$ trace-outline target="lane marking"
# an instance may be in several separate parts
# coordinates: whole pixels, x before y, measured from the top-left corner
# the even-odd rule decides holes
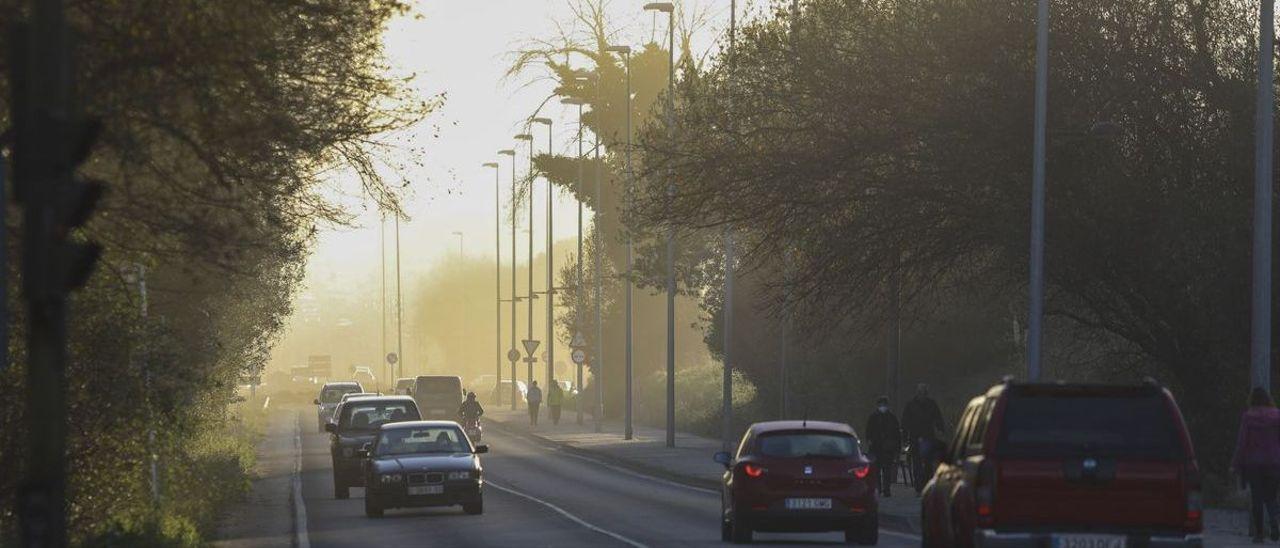
[[[612,538],[636,548],[648,548],[647,545],[613,532],[594,525],[582,519],[554,504],[549,502],[513,489],[496,484],[486,479],[485,484],[489,486],[516,496],[524,498],[547,507],[585,528]]]
[[[292,482],[292,496],[294,511],[294,538],[293,547],[298,548],[310,548],[306,513],[302,490],[302,465],[301,412],[296,415],[294,438],[295,458],[295,464]]]
[[[510,438],[566,456],[589,462],[632,477],[703,493],[716,495],[720,495],[719,491],[695,486],[647,474],[626,468],[560,448],[553,442],[540,442],[531,440],[511,432],[505,432]],[[891,530],[881,527],[879,532],[886,535],[914,540],[922,540],[922,536]],[[493,484],[487,480],[486,484]]]

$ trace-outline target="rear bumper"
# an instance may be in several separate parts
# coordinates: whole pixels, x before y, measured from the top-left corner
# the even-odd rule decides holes
[[[1053,548],[1055,532],[1023,532],[982,529],[975,533],[975,546],[982,548]],[[1130,548],[1140,547],[1159,548],[1202,548],[1204,544],[1202,534],[1156,533],[1143,532],[1145,533],[1114,533],[1127,538],[1126,546]],[[1095,533],[1081,530],[1081,534],[1095,534]]]
[[[875,511],[856,513],[846,509],[816,512],[812,511],[763,510],[738,512],[734,519],[743,519],[753,530],[765,532],[814,532],[841,531],[862,525],[868,520],[874,520],[878,518]]]

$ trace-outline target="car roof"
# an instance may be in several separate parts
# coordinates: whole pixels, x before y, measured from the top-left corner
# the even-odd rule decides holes
[[[405,395],[365,395],[349,398],[345,401],[350,402],[388,401],[407,401],[412,402],[414,401],[412,397]]]
[[[833,431],[856,436],[855,432],[849,424],[827,421],[803,420],[784,420],[776,421],[758,422],[751,425],[750,431],[756,435],[767,433],[785,431],[799,431],[803,430],[822,431]]]
[[[457,422],[444,420],[430,420],[428,421],[405,421],[383,424],[379,429],[386,430],[408,428],[441,427],[445,427],[462,428]]]
[[[1065,382],[1047,383],[1004,383],[993,387],[987,393],[987,397],[995,397],[1005,393],[1012,395],[1049,396],[1088,396],[1115,397],[1162,396],[1165,391],[1162,387],[1152,384],[1123,385],[1090,383],[1069,383]]]
[[[328,388],[347,387],[352,386],[359,387],[359,383],[354,381],[335,381],[333,382],[326,382],[322,388]]]

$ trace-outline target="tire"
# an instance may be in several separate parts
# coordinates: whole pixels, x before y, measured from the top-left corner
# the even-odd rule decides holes
[[[721,542],[730,542],[732,539],[732,525],[730,521],[722,518],[721,521]]]
[[[730,520],[730,539],[732,543],[739,544],[748,544],[752,542],[753,532],[749,523],[742,519],[734,518]]]
[[[479,515],[483,514],[483,499],[478,497],[475,501],[464,503],[463,508],[464,512],[469,515]]]
[[[877,544],[879,531],[878,524],[878,517],[876,513],[871,513],[852,524],[850,528],[845,530],[845,540],[847,544],[852,544],[868,546],[873,546]]]
[[[340,500],[344,500],[349,498],[349,487],[338,474],[335,474],[333,479],[334,495],[335,499]]]
[[[373,496],[366,494],[364,501],[364,509],[366,517],[371,518],[381,518],[384,514],[384,509]]]

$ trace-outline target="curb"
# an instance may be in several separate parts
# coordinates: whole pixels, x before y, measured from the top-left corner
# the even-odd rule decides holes
[[[719,492],[721,486],[718,481],[681,474],[585,449],[570,444],[549,439],[540,435],[512,428],[504,421],[493,419],[488,422],[505,433],[545,446],[635,472],[691,487]],[[920,529],[918,525],[919,519],[904,515],[886,513],[881,511],[879,515],[880,526],[885,529],[899,533],[918,534]]]

